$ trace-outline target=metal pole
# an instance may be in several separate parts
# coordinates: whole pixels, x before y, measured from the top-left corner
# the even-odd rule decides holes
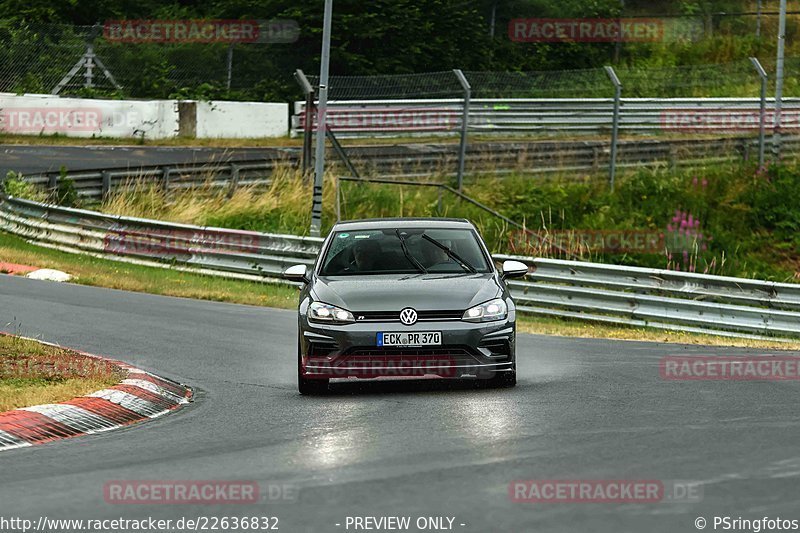
[[[335,204],[336,218],[337,224],[341,219],[341,186],[340,181],[337,177],[335,180],[335,185],[336,189],[335,194],[336,202]]]
[[[308,176],[308,170],[311,166],[312,154],[313,128],[314,116],[313,118],[314,108],[314,90],[304,73],[300,68],[295,71],[295,78],[302,88],[305,98],[305,105],[303,115],[304,122],[303,127],[304,132],[302,158],[302,171],[305,180]]]
[[[623,32],[619,31],[617,37],[615,44],[613,60],[613,64],[618,64],[620,59],[622,44],[622,33]],[[620,17],[622,16],[624,9],[625,5],[624,0],[620,0]],[[617,27],[621,28],[621,24]]]
[[[93,61],[94,57],[93,46],[92,44],[87,44],[87,49],[85,57],[85,73],[84,75],[85,79],[84,88],[93,88],[93,69],[94,65]]]
[[[326,117],[328,90],[329,66],[332,10],[333,0],[325,0],[320,75],[319,98],[317,121],[317,131],[315,157],[315,177],[312,198],[312,217],[310,231],[311,236],[320,237],[321,227],[323,187],[326,128]]]
[[[453,71],[462,87],[464,94],[463,110],[461,128],[461,136],[459,150],[459,156],[457,176],[457,188],[460,193],[463,187],[463,180],[465,164],[470,105],[471,93],[471,87],[468,81],[460,69],[454,69]]]
[[[761,85],[760,94],[759,132],[759,168],[764,167],[765,151],[765,131],[766,109],[767,75],[764,69],[756,57],[750,57],[750,61],[756,69],[760,78]]]
[[[496,14],[497,2],[496,0],[492,5],[491,15],[490,20],[490,31],[489,36],[493,39],[495,36]]]
[[[226,87],[229,92],[231,88],[232,75],[233,53],[234,44],[230,43],[228,48],[227,55],[227,76]]]
[[[786,14],[787,4],[786,0],[781,0],[780,5],[780,13],[778,37],[778,48],[777,53],[776,76],[775,103],[774,123],[773,146],[773,158],[776,162],[780,159],[781,143],[781,120],[782,98],[784,70],[784,52],[786,21]]]
[[[757,3],[757,15],[756,32],[755,34],[757,39],[759,39],[761,34],[761,18],[762,4],[762,0],[758,0]]]
[[[610,189],[613,193],[614,187],[617,155],[618,135],[619,126],[621,93],[622,86],[614,70],[611,66],[606,66],[605,69],[608,76],[615,88],[613,111],[612,134],[609,167],[609,177]]]

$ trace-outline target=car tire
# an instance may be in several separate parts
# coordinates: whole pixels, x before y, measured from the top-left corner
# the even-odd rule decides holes
[[[328,392],[329,379],[323,378],[307,378],[302,375],[302,360],[299,345],[298,347],[298,390],[301,395],[322,395]]]
[[[487,386],[495,388],[511,388],[516,386],[516,371],[515,370],[511,371],[503,372],[498,372],[491,378],[487,382]]]

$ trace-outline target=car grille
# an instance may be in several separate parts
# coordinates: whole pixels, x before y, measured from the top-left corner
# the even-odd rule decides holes
[[[357,322],[400,322],[400,310],[396,311],[378,311],[354,312],[353,314],[356,318]],[[464,314],[464,310],[430,310],[432,311],[417,310],[418,321],[437,321],[460,320]]]

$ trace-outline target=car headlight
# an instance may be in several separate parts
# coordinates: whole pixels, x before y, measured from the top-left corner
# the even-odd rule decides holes
[[[318,302],[312,302],[309,306],[307,316],[310,321],[318,322],[341,323],[348,323],[355,322],[354,316],[348,311],[326,303]]]
[[[506,318],[508,309],[507,305],[503,299],[497,298],[471,308],[466,311],[462,317],[462,320],[474,322],[484,322],[489,321],[502,320]]]

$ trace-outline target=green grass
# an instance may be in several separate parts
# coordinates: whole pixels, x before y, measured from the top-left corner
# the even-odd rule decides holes
[[[96,391],[117,383],[123,378],[123,373],[117,368],[107,363],[89,358],[68,350],[9,335],[0,335],[0,412],[26,406],[64,401]]]
[[[155,294],[217,301],[286,308],[294,306],[297,300],[297,288],[269,283],[245,282],[162,268],[137,265],[64,252],[32,245],[15,236],[0,232],[0,261],[62,270],[74,276],[73,283]]]

